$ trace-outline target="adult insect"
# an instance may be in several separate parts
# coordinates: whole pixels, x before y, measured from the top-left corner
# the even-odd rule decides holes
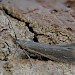
[[[66,62],[66,61],[71,62],[75,62],[75,43],[70,44],[58,45],[52,45],[41,43],[36,42],[32,41],[23,40],[19,39],[17,39],[16,42],[18,44],[24,49],[26,49],[30,52],[36,54],[38,54],[45,57],[55,61],[59,61]]]

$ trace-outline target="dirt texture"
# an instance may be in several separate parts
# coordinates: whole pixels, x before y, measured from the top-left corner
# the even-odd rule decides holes
[[[75,1],[73,0],[0,0],[0,75],[75,75],[75,65],[67,63],[57,62],[49,60],[43,60],[33,59],[35,56],[29,60],[26,54],[23,49],[20,48],[15,42],[14,38],[25,39],[31,40],[35,42],[40,42],[50,44],[63,44],[74,43],[75,41]],[[33,56],[33,55],[29,53],[29,55]],[[16,33],[16,36],[15,35]]]

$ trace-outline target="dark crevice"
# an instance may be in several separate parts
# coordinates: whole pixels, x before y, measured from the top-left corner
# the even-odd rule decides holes
[[[25,22],[25,23],[28,28],[30,32],[34,33],[34,36],[33,41],[35,42],[39,42],[37,37],[38,35],[43,36],[50,37],[47,35],[41,34],[37,34],[33,29],[31,26],[29,26],[30,23],[29,22]]]
[[[31,26],[28,25],[31,23],[26,22],[25,23],[28,28],[30,32],[34,33],[34,37],[33,40],[34,42],[38,42],[38,40],[37,35],[38,35],[33,29]]]
[[[34,42],[38,42],[38,40],[37,35],[34,35],[34,39],[33,37]]]
[[[35,32],[31,26],[28,25],[31,23],[25,22],[26,26],[28,27],[29,31],[37,35],[37,33]]]

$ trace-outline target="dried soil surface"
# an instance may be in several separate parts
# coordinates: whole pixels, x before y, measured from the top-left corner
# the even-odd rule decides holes
[[[15,38],[15,33],[17,37],[17,38],[22,39],[27,39],[32,40],[36,42],[40,42],[50,44],[66,44],[75,42],[75,1],[73,0],[0,0],[0,75],[75,75],[75,65],[67,63],[57,62],[49,60],[45,61],[46,60],[40,60],[31,58],[31,63],[30,61],[27,57],[25,53],[20,47],[16,45],[15,40],[12,38]],[[30,52],[29,54],[31,55]]]

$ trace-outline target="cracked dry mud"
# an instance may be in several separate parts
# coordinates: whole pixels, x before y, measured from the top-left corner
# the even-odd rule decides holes
[[[72,7],[72,0],[71,2],[66,0],[2,0],[1,4],[0,5],[0,75],[75,75],[75,65],[66,63],[56,62],[49,60],[47,61],[35,59],[31,58],[31,60],[33,64],[33,66],[31,66],[31,62],[27,59],[26,59],[27,57],[23,50],[22,49],[21,50],[19,46],[17,47],[13,39],[14,38],[16,33],[17,38],[24,39],[28,39],[32,40],[36,42],[41,42],[51,44],[60,44],[71,43],[75,42],[75,14],[74,16],[75,11],[74,6],[74,1]],[[15,31],[15,35],[14,33]]]

